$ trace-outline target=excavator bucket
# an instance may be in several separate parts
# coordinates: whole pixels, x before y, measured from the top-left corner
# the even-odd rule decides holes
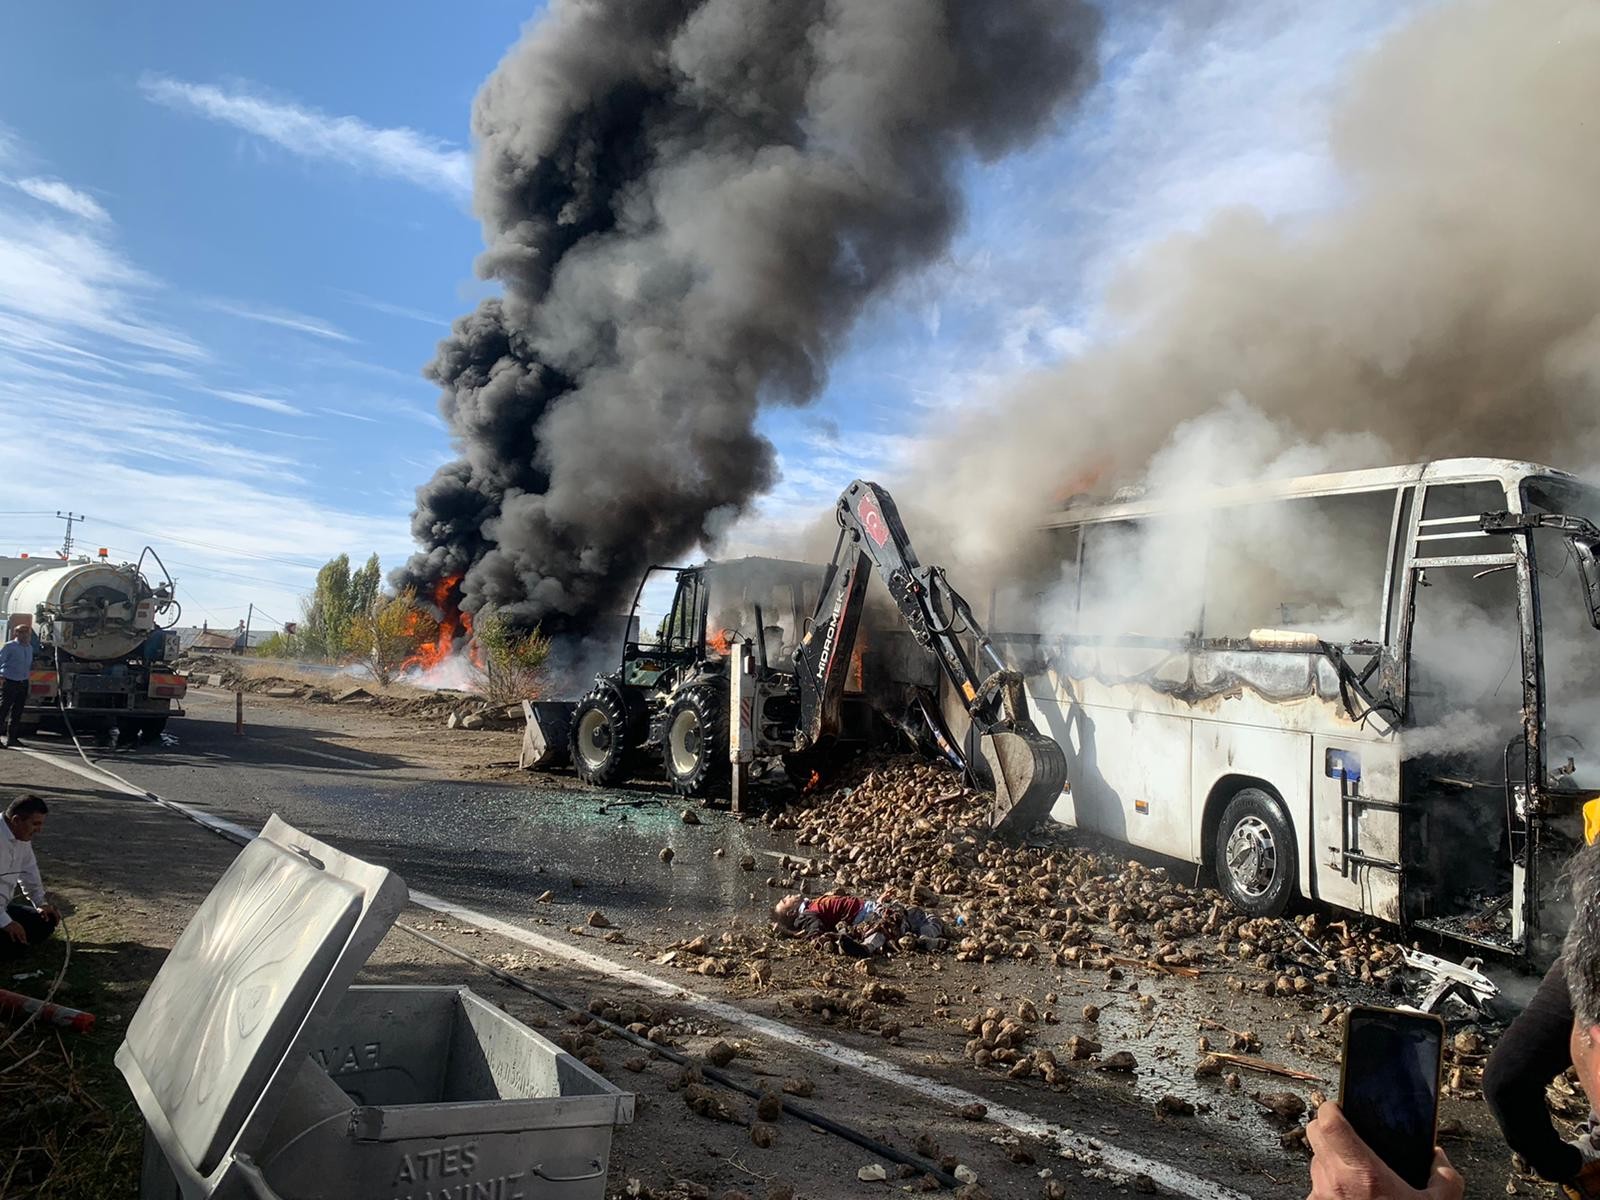
[[[556,702],[523,700],[522,705],[526,722],[519,766],[525,770],[548,770],[570,766],[570,734],[575,705],[570,702]]]
[[[980,736],[979,745],[993,782],[994,801],[990,811],[990,828],[994,834],[1018,839],[1046,816],[1059,798],[1067,781],[1067,766],[1064,753],[1056,741],[1040,733],[1029,724],[1007,729],[995,729]]]

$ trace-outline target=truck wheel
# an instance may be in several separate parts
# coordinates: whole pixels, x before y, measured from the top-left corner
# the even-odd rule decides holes
[[[1234,795],[1227,805],[1217,829],[1213,852],[1213,864],[1219,888],[1234,907],[1252,917],[1277,917],[1285,911],[1296,889],[1297,863],[1293,830],[1279,800],[1259,788],[1245,788]]]
[[[629,750],[627,713],[615,692],[608,689],[593,692],[578,703],[572,719],[571,734],[571,755],[577,774],[584,782],[599,786],[613,786],[626,780]]]
[[[663,759],[666,776],[674,791],[685,796],[704,797],[723,784],[730,775],[727,696],[718,687],[694,686],[686,689],[674,701],[668,713],[662,740]]]

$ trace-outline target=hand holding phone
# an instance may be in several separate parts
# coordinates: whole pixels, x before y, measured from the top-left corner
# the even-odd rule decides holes
[[[1307,1200],[1461,1200],[1465,1193],[1464,1181],[1442,1150],[1436,1150],[1426,1185],[1421,1190],[1413,1188],[1382,1161],[1356,1133],[1335,1102],[1323,1103],[1306,1131],[1314,1155],[1311,1165],[1311,1189]]]
[[[1339,1107],[1354,1132],[1399,1178],[1416,1190],[1426,1187],[1433,1168],[1444,1029],[1441,1019],[1425,1013],[1372,1007],[1356,1007],[1346,1013]]]

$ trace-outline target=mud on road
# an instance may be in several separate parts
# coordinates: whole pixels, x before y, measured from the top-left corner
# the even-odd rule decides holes
[[[232,693],[197,689],[171,744],[108,757],[106,767],[166,797],[255,828],[272,811],[343,848],[398,869],[413,888],[504,924],[487,932],[431,912],[414,919],[483,959],[618,1013],[640,1005],[667,1041],[697,1055],[725,1041],[754,1085],[809,1078],[817,1108],[906,1150],[934,1148],[975,1171],[986,1195],[1103,1195],[1162,1185],[1115,1165],[1122,1150],[1253,1197],[1303,1196],[1306,1176],[1298,1110],[1338,1086],[1337,1012],[1346,1003],[1395,1000],[1388,988],[1407,986],[1380,931],[1305,915],[1296,923],[1242,921],[1162,869],[1056,833],[1017,850],[989,845],[975,832],[974,799],[956,776],[904,761],[874,761],[763,821],[679,806],[655,791],[596,792],[514,770],[515,732],[443,730],[441,720],[295,699],[248,698],[246,736],[232,733]],[[542,1008],[536,1001],[396,933],[389,970],[463,981],[601,1059],[606,1076],[644,1096],[637,1125],[619,1132],[610,1191],[638,1194],[858,1195],[919,1180],[860,1181],[872,1157],[784,1117],[769,1147],[749,1141],[755,1105],[729,1098],[730,1121],[699,1114],[686,1103],[681,1069]],[[109,947],[165,947],[233,851],[219,840],[175,871],[168,840],[214,842],[197,828],[32,760],[7,780],[61,799],[42,847],[48,882],[68,881],[73,900],[102,909],[89,933]],[[872,895],[889,886],[953,922],[949,948],[864,964],[769,934],[765,914],[779,894],[844,886]],[[1515,1174],[1475,1088],[1490,1031],[1459,1023],[1443,1113],[1447,1149],[1477,1188],[1540,1189]],[[960,1094],[1053,1134],[1047,1140],[961,1116]],[[129,962],[131,992],[150,971],[148,956],[106,952],[103,971]],[[1267,1061],[1308,1077],[1295,1080],[1210,1058],[1216,1052]],[[121,838],[112,831],[134,815],[161,836]],[[66,756],[72,747],[43,738],[45,753]]]

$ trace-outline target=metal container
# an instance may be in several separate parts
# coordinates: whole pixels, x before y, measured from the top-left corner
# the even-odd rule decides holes
[[[405,904],[405,886],[392,873],[344,855],[273,818],[224,875],[180,938],[136,1014],[116,1058],[149,1125],[141,1193],[144,1200],[235,1200],[506,1200],[603,1198],[613,1125],[632,1121],[634,1099],[465,987],[351,987],[347,985]]]
[[[102,561],[44,563],[16,572],[7,588],[0,589],[0,605],[8,617],[25,617],[34,621],[43,644],[86,661],[109,661],[136,653],[156,627],[156,602],[151,588],[136,566],[126,564],[118,566]]]

